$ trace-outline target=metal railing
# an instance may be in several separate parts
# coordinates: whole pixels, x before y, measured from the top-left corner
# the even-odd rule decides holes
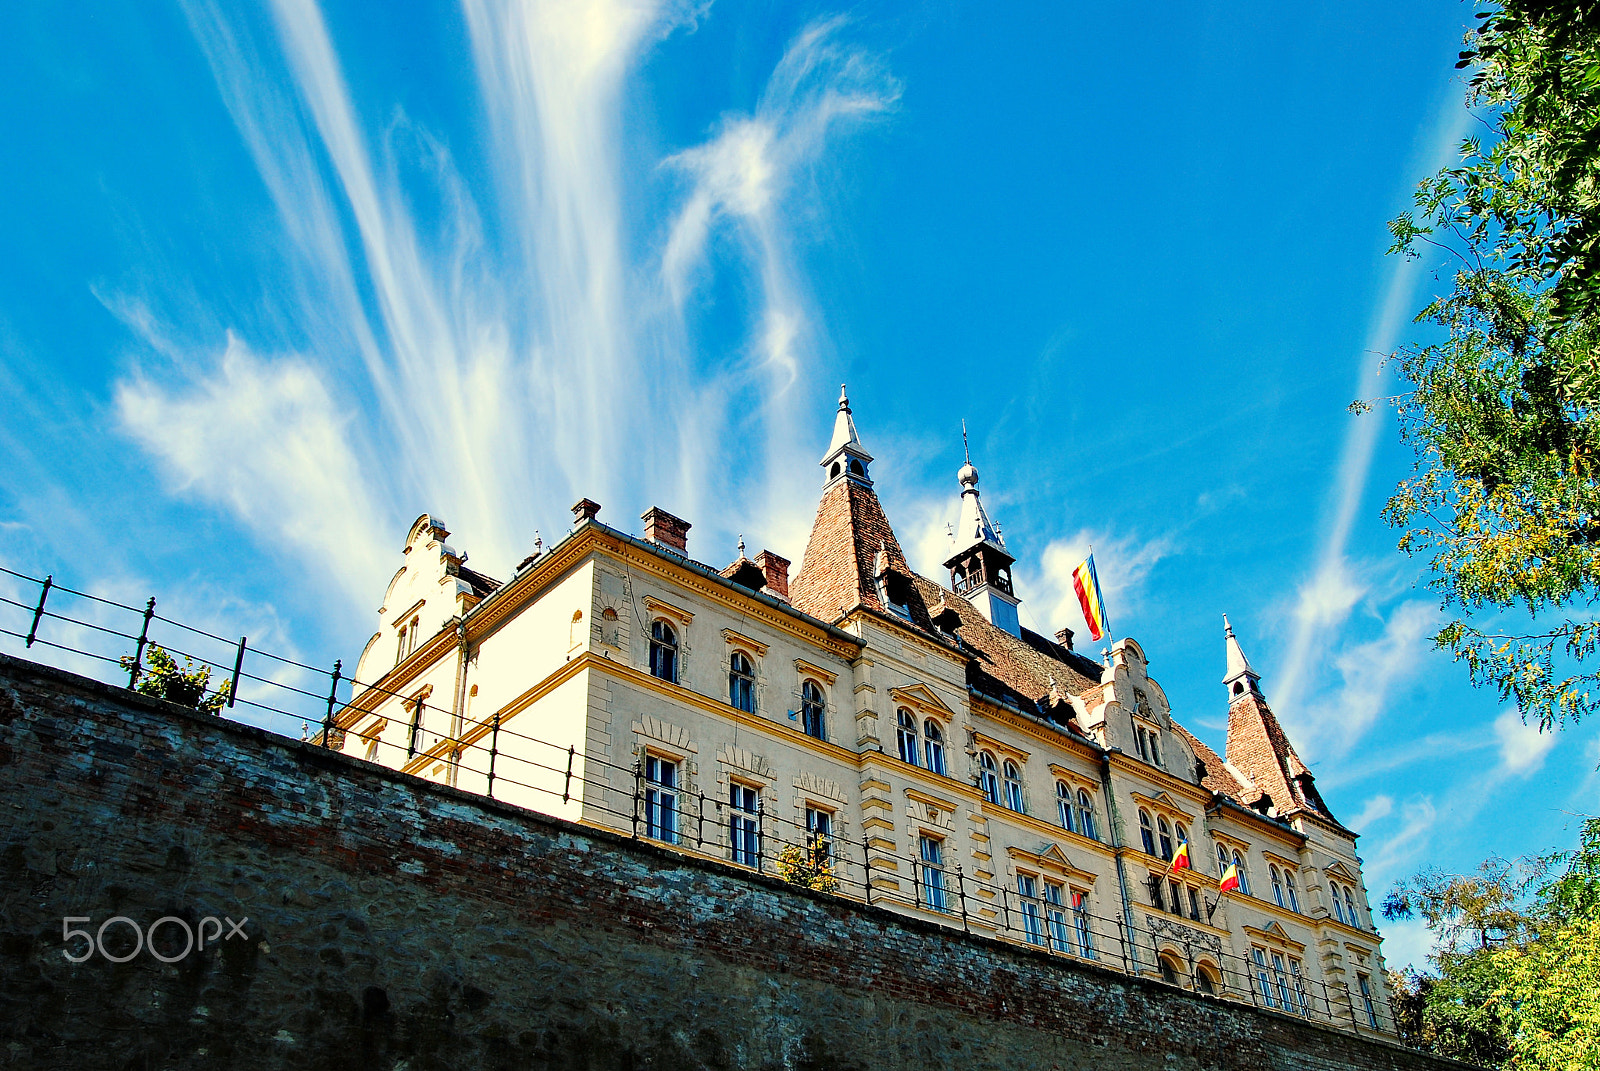
[[[934,859],[870,834],[847,838],[838,828],[843,809],[832,813],[825,831],[767,808],[761,795],[755,810],[678,781],[650,780],[641,760],[625,763],[518,731],[500,712],[458,723],[453,735],[426,730],[422,702],[345,674],[340,659],[324,670],[160,615],[155,597],[140,608],[1,567],[0,575],[38,586],[33,601],[0,595],[0,635],[20,640],[25,651],[45,647],[94,667],[115,667],[114,683],[136,689],[149,677],[144,660],[152,645],[205,666],[231,665],[231,672],[201,693],[220,712],[241,705],[319,729],[312,742],[343,751],[354,736],[366,749],[354,757],[434,777],[467,791],[556,811],[580,809],[582,820],[663,847],[848,899],[911,914],[951,929],[1215,996],[1361,1033],[1396,1036],[1396,1018],[1387,998],[1294,971],[1287,954],[1265,950],[1263,960],[1228,952],[1219,936],[1155,905],[1134,905],[1133,922],[1092,912],[1084,889],[1041,872],[1030,895],[984,871],[969,873],[941,849]],[[373,694],[415,704],[417,713],[404,745],[336,724],[345,703]],[[96,610],[124,614],[127,630],[63,613],[62,598],[86,599]],[[287,678],[254,673],[257,658]]]

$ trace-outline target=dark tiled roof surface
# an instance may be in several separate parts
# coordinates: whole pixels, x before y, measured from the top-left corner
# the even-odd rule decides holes
[[[1315,787],[1311,774],[1297,755],[1271,709],[1259,695],[1252,690],[1230,704],[1226,759],[1254,782],[1257,792],[1247,802],[1255,804],[1264,792],[1281,815],[1288,815],[1303,810],[1313,811],[1332,821],[1336,821]]]

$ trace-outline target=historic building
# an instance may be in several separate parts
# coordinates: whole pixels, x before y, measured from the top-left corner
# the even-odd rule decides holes
[[[1178,724],[1137,640],[1117,640],[1104,663],[1074,650],[1069,629],[1047,638],[1020,627],[1010,554],[981,502],[977,470],[960,468],[961,520],[940,582],[913,573],[872,485],[872,462],[841,395],[818,510],[800,568],[768,549],[717,569],[688,555],[689,522],[652,507],[639,539],[600,522],[598,503],[579,501],[571,534],[527,558],[503,584],[469,569],[439,520],[424,514],[413,526],[356,676],[369,684],[337,717],[333,743],[356,755],[573,820],[603,826],[979,933],[1353,1029],[1391,1032],[1380,951],[1351,831],[1334,818],[1275,717],[1233,630],[1224,623],[1228,741],[1221,757]],[[1238,890],[1219,888],[1229,865],[1237,868]],[[1191,867],[1171,865],[1186,843]]]

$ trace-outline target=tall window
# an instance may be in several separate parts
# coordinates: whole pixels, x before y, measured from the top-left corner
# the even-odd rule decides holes
[[[1037,880],[1033,875],[1017,874],[1017,887],[1021,905],[1021,913],[1025,938],[1030,944],[1041,945],[1045,944],[1043,921],[1038,900]]]
[[[1046,916],[1050,945],[1055,952],[1071,953],[1070,930],[1068,923],[1064,889],[1061,885],[1046,881],[1044,885]]]
[[[831,811],[807,806],[806,814],[807,843],[814,861],[821,864],[832,860],[833,815]]]
[[[1283,877],[1288,908],[1299,914],[1300,910],[1294,876],[1291,870],[1284,868]]]
[[[915,717],[908,709],[900,708],[897,715],[898,726],[897,733],[899,756],[901,760],[913,765],[918,765],[918,735]]]
[[[980,752],[980,790],[989,802],[996,805],[1000,804],[1000,792],[995,759],[988,751]]]
[[[1180,917],[1184,914],[1183,895],[1183,887],[1176,879],[1170,879],[1169,886],[1172,913]]]
[[[1216,995],[1220,987],[1219,976],[1212,965],[1203,962],[1196,965],[1196,980],[1200,991],[1205,994]]]
[[[676,763],[649,754],[644,761],[646,836],[669,843],[678,843],[678,769]]]
[[[1191,919],[1198,921],[1201,917],[1200,912],[1200,906],[1197,891],[1193,886],[1190,886],[1187,893]]]
[[[920,882],[924,906],[933,910],[946,912],[948,900],[946,889],[943,855],[943,844],[941,840],[923,835],[920,839]]]
[[[1274,900],[1279,907],[1286,907],[1285,895],[1279,870],[1276,865],[1269,865],[1270,878]]]
[[[802,721],[804,730],[807,735],[820,739],[825,739],[825,729],[824,722],[825,702],[821,688],[814,681],[806,680],[802,687]]]
[[[733,862],[754,867],[759,865],[759,794],[755,788],[735,782],[730,785],[730,841]]]
[[[1182,969],[1175,958],[1167,953],[1158,957],[1158,962],[1162,980],[1172,985],[1180,985],[1180,973]]]
[[[734,651],[730,657],[729,684],[730,704],[737,709],[751,713],[756,712],[756,700],[754,671],[749,659],[742,652]]]
[[[1071,902],[1075,925],[1081,954],[1087,958],[1095,958],[1092,930],[1087,907],[1087,894],[1078,890],[1071,890]]]
[[[1291,1011],[1295,1008],[1291,998],[1288,978],[1283,957],[1279,952],[1275,951],[1271,955],[1274,972],[1274,977],[1281,1006],[1286,1010]]]
[[[1074,830],[1074,802],[1072,790],[1065,782],[1057,781],[1055,785],[1058,809],[1058,819],[1063,828],[1070,832]]]
[[[1341,897],[1341,889],[1337,883],[1330,881],[1328,885],[1334,915],[1339,922],[1347,922]]]
[[[945,758],[942,731],[936,721],[928,718],[923,725],[924,741],[925,765],[932,772],[941,775],[945,774]]]
[[[407,654],[407,649],[408,625],[402,625],[398,631],[398,641],[395,661],[397,665],[404,659]]]
[[[1240,885],[1239,890],[1242,894],[1247,896],[1252,895],[1245,863],[1241,853],[1236,850],[1232,854],[1232,862],[1236,866]]]
[[[1014,811],[1021,813],[1025,810],[1024,806],[1022,785],[1018,768],[1012,761],[1007,760],[1004,764],[1003,772],[1004,776],[1005,806]]]
[[[1160,766],[1161,760],[1158,741],[1159,737],[1157,732],[1146,729],[1147,739],[1147,743],[1150,756],[1150,761],[1153,765]]]
[[[1252,957],[1256,974],[1258,991],[1269,1008],[1276,1007],[1276,998],[1267,957],[1266,951],[1259,947],[1252,947]]]
[[[1136,750],[1140,759],[1149,761],[1149,755],[1147,747],[1145,729],[1135,721],[1134,726],[1134,731]]]
[[[1367,1017],[1371,1028],[1375,1030],[1380,1029],[1372,992],[1369,975],[1359,974],[1357,976],[1359,990]]]
[[[1303,1016],[1310,1016],[1311,1008],[1307,993],[1306,981],[1300,960],[1290,957],[1289,964],[1296,1010]]]
[[[1153,856],[1158,855],[1156,845],[1151,817],[1147,811],[1142,809],[1138,812],[1143,850],[1148,854]]]
[[[1346,886],[1343,890],[1347,918],[1350,925],[1357,928],[1361,928],[1360,917],[1357,913],[1352,887]]]
[[[417,615],[411,619],[410,626],[410,631],[407,652],[408,655],[415,651],[419,639],[420,629],[420,619]]]
[[[1218,875],[1220,879],[1225,873],[1230,862],[1227,847],[1220,843],[1216,845],[1216,849],[1218,860]]]
[[[657,620],[652,625],[650,647],[650,673],[660,679],[676,683],[678,679],[678,637],[672,626],[663,620]]]
[[[1174,849],[1169,825],[1164,817],[1158,819],[1160,857],[1164,860],[1172,860]]]
[[[1165,897],[1165,883],[1159,874],[1150,871],[1147,880],[1152,905],[1158,910],[1166,910]]]
[[[1080,789],[1078,794],[1079,808],[1079,824],[1078,831],[1083,835],[1091,839],[1097,839],[1095,820],[1095,813],[1092,799],[1088,792]]]

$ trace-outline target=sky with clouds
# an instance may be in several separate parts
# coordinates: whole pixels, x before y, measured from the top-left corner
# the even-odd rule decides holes
[[[1115,631],[1141,639],[1180,719],[1220,750],[1226,720],[1221,615],[1227,613],[1336,813],[1360,830],[1373,898],[1420,864],[1456,867],[1572,842],[1576,813],[1596,810],[1597,726],[1539,736],[1430,647],[1439,607],[1377,513],[1410,460],[1387,413],[1350,417],[1349,401],[1386,393],[1381,356],[1415,335],[1410,318],[1436,283],[1432,265],[1385,257],[1385,224],[1470,127],[1454,57],[1473,9],[1461,4],[1028,5],[695,3],[666,0],[487,0],[371,6],[330,0],[108,0],[87,11],[9,4],[0,19],[0,128],[11,163],[0,176],[0,397],[3,564],[127,603],[158,595],[163,614],[318,665],[359,654],[411,519],[441,514],[477,569],[504,577],[536,540],[564,535],[579,496],[603,503],[602,519],[629,530],[652,503],[692,520],[691,552],[721,565],[739,539],[801,559],[839,383],[846,380],[882,498],[914,563],[938,576],[966,421],[988,509],[1016,554],[1025,625],[1083,630],[1068,575],[1092,543]],[[1389,927],[1392,964],[1422,955],[1416,929]],[[28,585],[6,580],[0,593],[30,602]]]

